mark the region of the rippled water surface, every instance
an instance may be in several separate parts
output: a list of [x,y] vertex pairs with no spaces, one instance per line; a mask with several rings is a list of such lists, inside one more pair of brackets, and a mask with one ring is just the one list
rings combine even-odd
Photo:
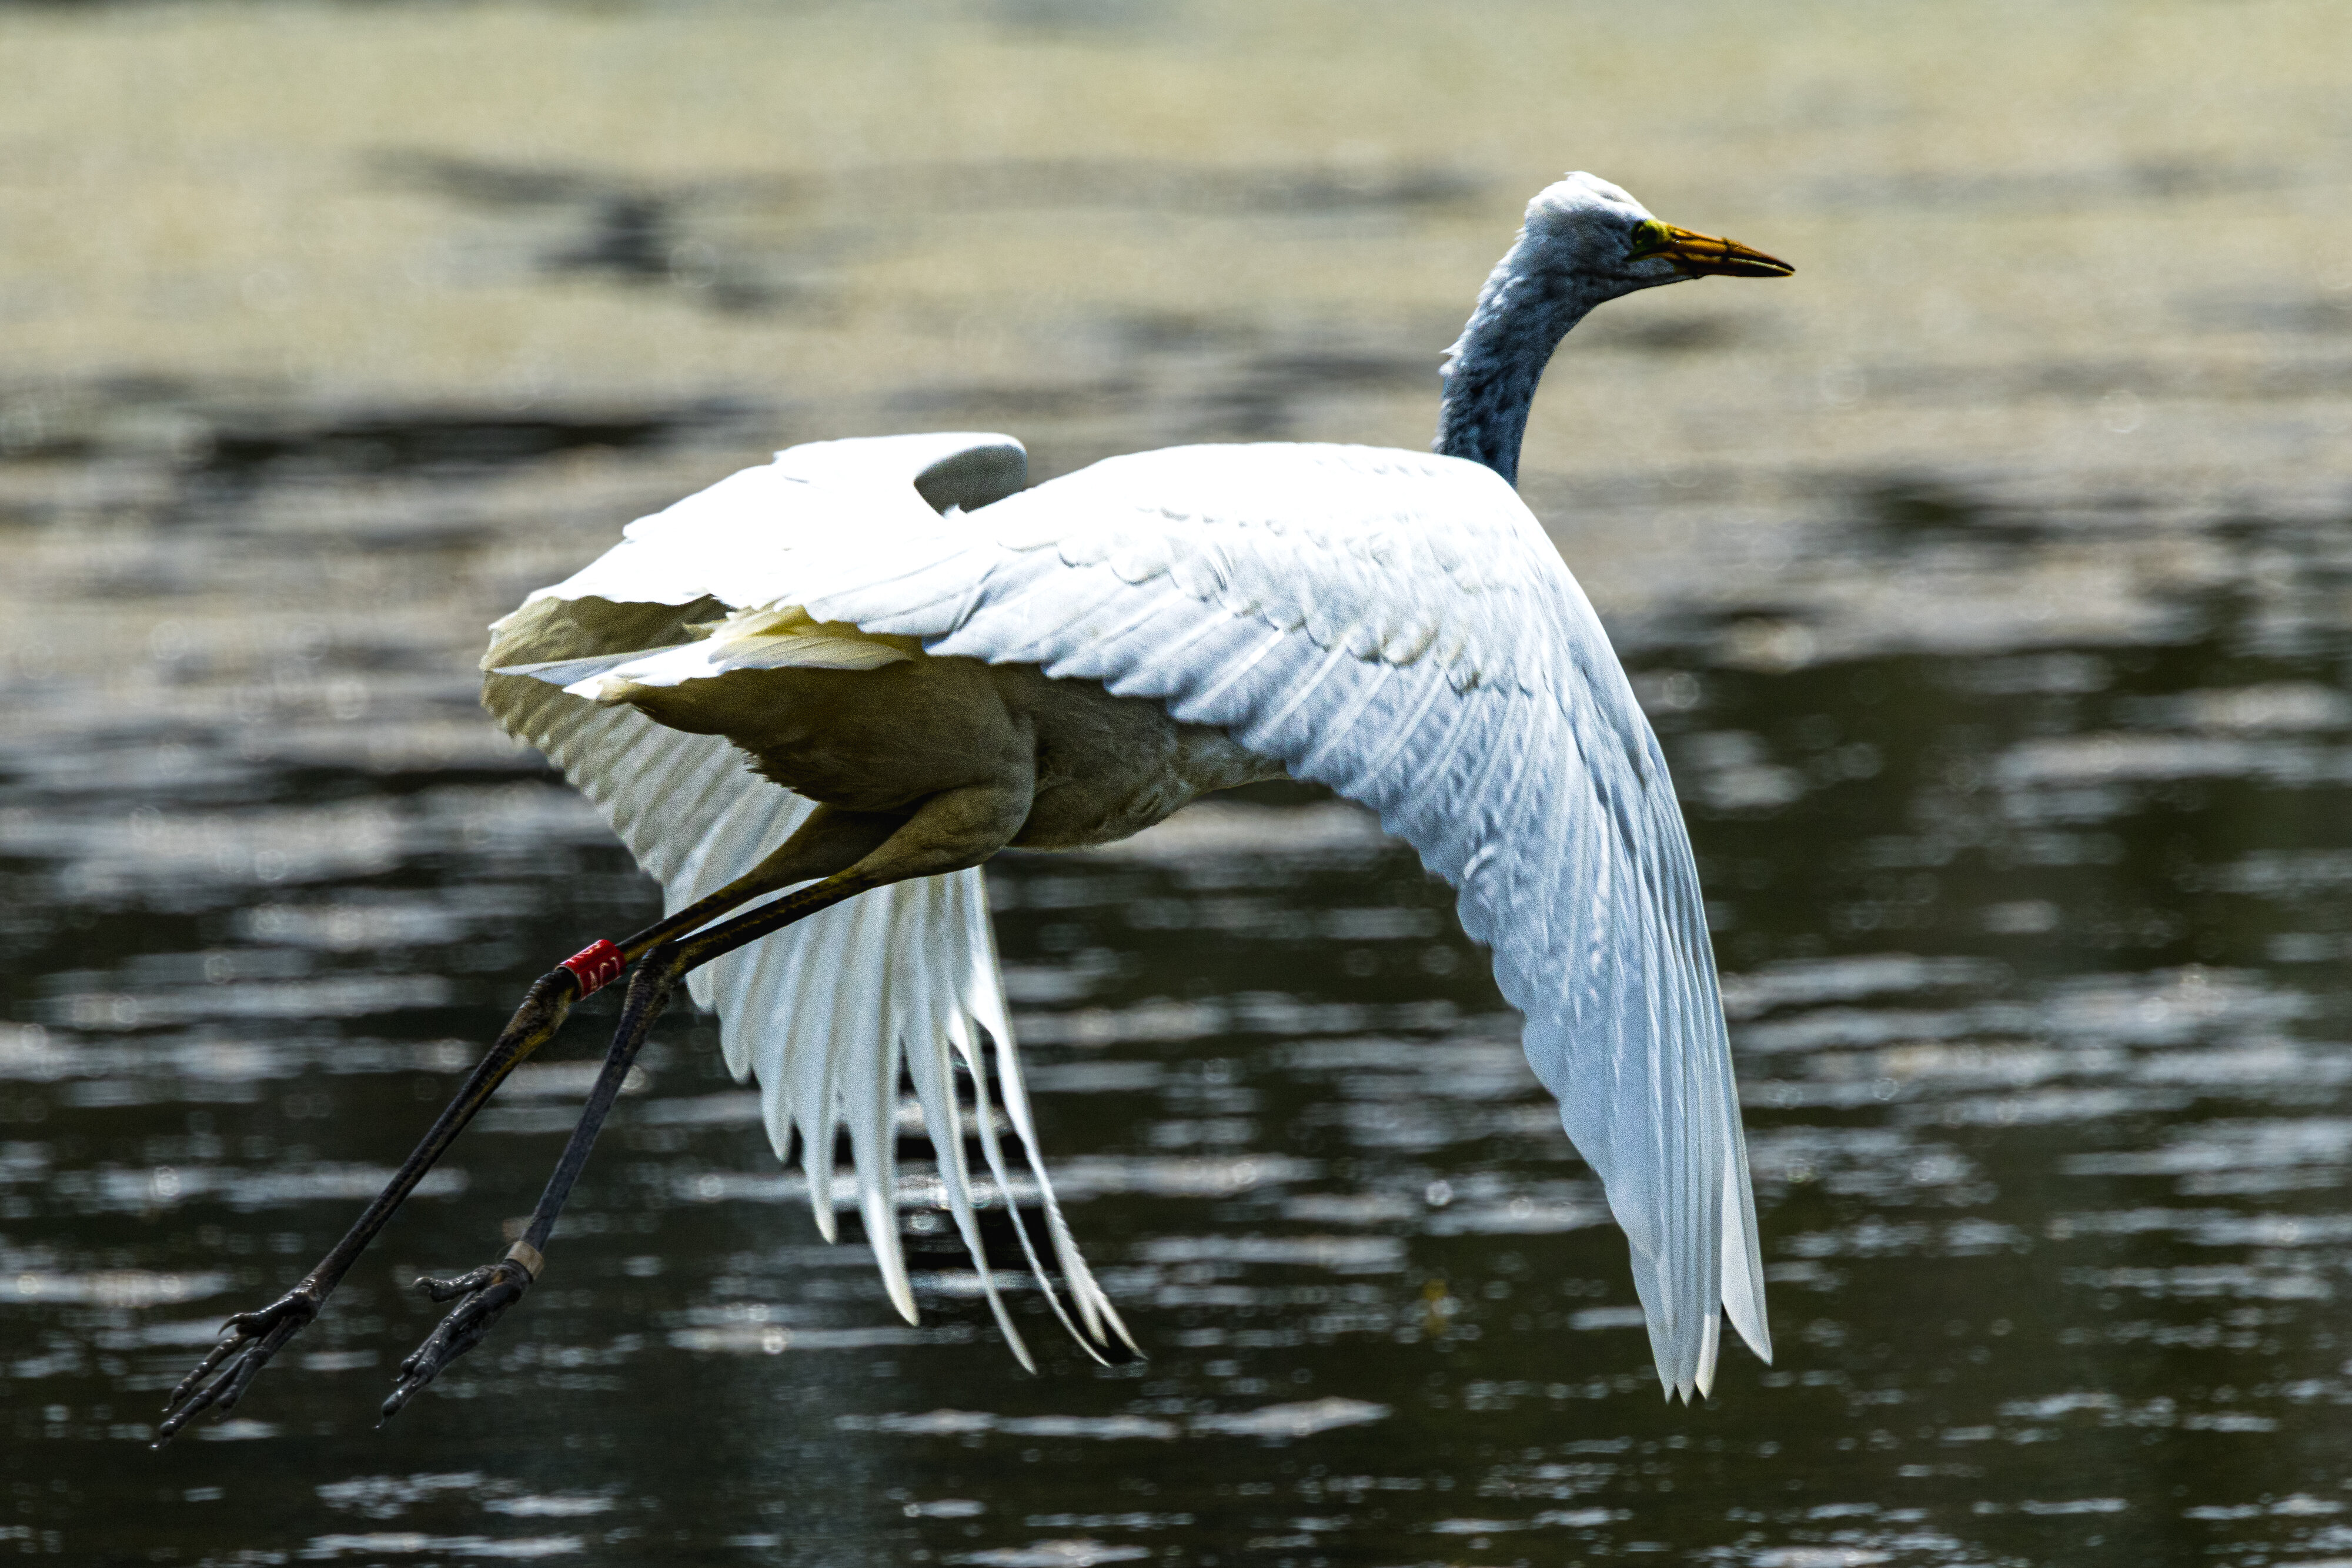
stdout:
[[[1662,1405],[1627,1269],[1446,892],[1343,802],[1285,786],[1200,807],[1115,851],[992,866],[992,899],[1047,1150],[1081,1240],[1148,1358],[1101,1367],[1060,1341],[1012,1271],[1041,1375],[1018,1370],[917,1169],[903,1197],[919,1328],[890,1311],[856,1231],[821,1242],[698,1016],[666,1019],[607,1130],[550,1254],[551,1271],[493,1337],[382,1432],[372,1428],[394,1367],[440,1310],[405,1291],[495,1255],[502,1219],[529,1210],[593,1072],[610,997],[518,1076],[229,1419],[146,1447],[162,1397],[233,1311],[258,1305],[340,1236],[537,973],[650,918],[656,896],[592,813],[473,706],[478,626],[631,517],[784,441],[887,426],[1001,425],[1034,436],[1041,473],[1172,439],[1296,434],[1419,441],[1444,315],[1372,298],[1465,299],[1522,194],[1432,131],[1420,144],[1330,147],[1261,128],[1259,162],[1170,141],[1044,157],[1055,138],[999,127],[829,187],[597,167],[419,122],[317,167],[376,211],[364,251],[442,290],[401,305],[415,331],[447,335],[400,379],[272,370],[306,267],[343,264],[287,240],[280,275],[172,252],[93,365],[171,361],[168,375],[85,375],[42,301],[102,287],[54,258],[23,262],[0,303],[39,329],[0,392],[0,1547],[94,1563],[1546,1564],[1645,1556],[1756,1566],[2352,1563],[2352,276],[2285,262],[2238,279],[2197,236],[2228,192],[2318,213],[2342,174],[2258,141],[2021,177],[1988,144],[1875,186],[1836,161],[1902,119],[1808,109],[1803,68],[1773,57],[1774,156],[1813,171],[1737,208],[1749,237],[1864,299],[1854,235],[1903,231],[1955,268],[1921,320],[1822,361],[1822,295],[1675,291],[1570,340],[1528,493],[1593,587],[1660,729],[1690,812],[1739,1058],[1779,1346],[1775,1365],[1729,1349],[1713,1402]],[[991,338],[988,280],[1106,228],[1297,257],[1300,294],[1343,293],[1364,319],[1206,311],[1234,276],[1045,281],[1018,352]],[[2037,251],[2185,268],[2095,352],[1969,269],[2038,235]],[[1214,12],[1192,34],[992,12],[1003,48],[1165,84],[1248,28]],[[435,10],[491,62],[629,38],[626,21]],[[725,329],[776,357],[697,379],[642,345]],[[2302,79],[2256,49],[2209,51],[2213,105]],[[96,23],[17,37],[59,72],[138,49]],[[855,282],[893,264],[950,302],[878,312]],[[241,10],[171,24],[214,46],[266,47]],[[825,382],[788,354],[861,342],[858,373]],[[283,145],[223,213],[311,167]],[[1682,36],[1616,39],[1612,58],[1662,69]],[[1752,151],[1745,121],[1704,121],[1702,143]],[[718,80],[731,52],[717,20],[695,37]],[[500,361],[503,310],[545,331]],[[1333,109],[1353,135],[1384,135],[1376,105]]]
[[[390,1367],[436,1315],[396,1287],[422,1269],[472,1264],[530,1199],[583,1091],[604,1001],[500,1096],[310,1332],[236,1413],[157,1458],[142,1447],[156,1401],[231,1309],[258,1303],[331,1243],[548,956],[648,918],[654,897],[587,810],[524,756],[434,763],[370,750],[401,726],[475,725],[463,668],[393,674],[327,628],[288,645],[253,714],[150,715],[121,734],[70,710],[51,717],[76,743],[16,757],[5,808],[13,1022],[0,1037],[11,1427],[20,1542],[137,1559],[162,1546],[225,1561],[561,1556],[683,1562],[1553,1561],[1667,1549],[1745,1562],[2264,1561],[2352,1550],[2343,1458],[2352,1057],[2343,1047],[2351,722],[2340,630],[2292,613],[2347,589],[2339,534],[2236,519],[2216,543],[2284,573],[2273,598],[2229,589],[2177,607],[2177,637],[2145,644],[1856,658],[1767,673],[1708,656],[1720,637],[1647,651],[1640,673],[1688,800],[1727,970],[1782,1352],[1770,1370],[1734,1351],[1713,1405],[1661,1406],[1622,1252],[1443,891],[1349,806],[1283,795],[1204,807],[1119,852],[1002,861],[991,886],[1047,1137],[1079,1231],[1150,1359],[1097,1369],[1047,1334],[1044,1376],[1013,1369],[936,1213],[911,1197],[924,1327],[897,1322],[859,1246],[823,1247],[701,1020],[666,1024],[565,1221],[552,1275],[490,1343],[384,1435],[368,1428]],[[2012,516],[1957,521],[1995,571],[2050,525]],[[204,538],[227,570],[257,544],[225,516]],[[172,669],[171,631],[154,629],[142,655]]]

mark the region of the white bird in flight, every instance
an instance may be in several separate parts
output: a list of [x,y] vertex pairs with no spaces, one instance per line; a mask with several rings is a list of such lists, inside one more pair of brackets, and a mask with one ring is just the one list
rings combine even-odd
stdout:
[[916,1318],[896,1221],[895,1120],[903,1070],[938,1155],[938,1184],[1013,1354],[1031,1364],[982,1253],[963,1133],[970,1127],[1003,1202],[1016,1191],[996,1113],[1017,1133],[1064,1288],[1013,1226],[1054,1313],[1097,1354],[1133,1343],[1072,1241],[1038,1150],[990,932],[981,864],[1003,848],[1071,849],[1124,839],[1208,791],[1286,775],[1367,805],[1456,890],[1465,931],[1490,948],[1500,990],[1526,1016],[1524,1047],[1623,1229],[1662,1385],[1686,1399],[1711,1389],[1722,1314],[1769,1360],[1757,1223],[1715,970],[1691,850],[1661,751],[1586,597],[1512,486],[1535,387],[1562,335],[1604,300],[1707,274],[1780,277],[1792,268],[1748,246],[1664,225],[1615,185],[1575,172],[1538,193],[1446,361],[1435,455],[1337,444],[1196,445],[1118,457],[1026,490],[1024,449],[1003,434],[926,434],[805,444],[628,526],[614,549],[495,625],[483,700],[501,724],[552,758],[664,887],[668,915],[623,943],[601,941],[545,976],[422,1145],[337,1249],[278,1302],[238,1317],[172,1397],[159,1441],[205,1408],[233,1406],[260,1366],[312,1318],[356,1256],[509,1071],[555,1032],[571,1003],[635,965],[611,1052],[537,1213],[499,1262],[420,1288],[458,1304],[403,1367],[386,1417],[479,1338],[537,1280],[556,1218],[636,1051],[677,979],[719,1017],[729,1067],[757,1082],[778,1157],[800,1146],[817,1225],[833,1236],[835,1134],[846,1130],[866,1231],[894,1305]]

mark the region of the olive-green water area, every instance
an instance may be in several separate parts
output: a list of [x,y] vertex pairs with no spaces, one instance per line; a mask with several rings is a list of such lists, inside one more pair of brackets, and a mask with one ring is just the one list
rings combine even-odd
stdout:
[[[2330,5],[82,5],[0,9],[0,1549],[86,1563],[1385,1567],[1648,1561],[1759,1568],[2352,1563],[2352,13]],[[1668,752],[1697,846],[1745,1101],[1779,1357],[1728,1348],[1712,1401],[1662,1402],[1616,1231],[1443,887],[1353,806],[1289,786],[1204,804],[1111,851],[1001,858],[989,886],[1043,1142],[1078,1239],[1147,1355],[1100,1367],[1057,1335],[996,1209],[990,1254],[1042,1362],[1024,1374],[1001,1343],[910,1135],[899,1206],[922,1322],[890,1310],[851,1211],[830,1248],[691,1007],[656,1030],[523,1306],[385,1429],[374,1408],[439,1312],[406,1282],[488,1261],[553,1165],[614,1013],[604,997],[499,1095],[310,1328],[230,1413],[151,1450],[160,1403],[230,1312],[268,1301],[333,1242],[551,960],[648,921],[658,899],[591,810],[475,706],[482,625],[608,545],[622,524],[793,441],[898,429],[1007,429],[1049,477],[1116,452],[1196,440],[1428,441],[1442,351],[1533,189],[1572,166],[1619,180],[1664,218],[1787,256],[1788,281],[1709,280],[1610,305],[1568,340],[1531,423],[1523,490],[1599,605]]]

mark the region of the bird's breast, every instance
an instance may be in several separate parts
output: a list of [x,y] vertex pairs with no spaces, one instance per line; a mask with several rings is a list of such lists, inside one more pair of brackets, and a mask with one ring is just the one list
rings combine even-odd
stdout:
[[1204,793],[1283,775],[1281,764],[1249,752],[1218,727],[1178,723],[1156,700],[1112,695],[1095,681],[1050,679],[1035,665],[1006,664],[989,670],[1009,709],[1026,717],[1035,737],[1036,790],[1028,820],[1013,842],[1021,847],[1049,850],[1083,848],[1117,841],[1156,823]]

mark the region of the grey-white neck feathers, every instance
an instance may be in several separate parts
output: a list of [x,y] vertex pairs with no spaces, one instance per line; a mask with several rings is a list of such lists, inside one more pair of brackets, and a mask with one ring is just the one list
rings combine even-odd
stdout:
[[1521,443],[1532,399],[1547,364],[1563,336],[1596,305],[1632,290],[1676,279],[1671,267],[1629,267],[1631,235],[1651,214],[1624,191],[1589,173],[1574,172],[1538,193],[1528,204],[1524,225],[1515,242],[1484,284],[1475,309],[1441,370],[1444,389],[1434,451],[1484,464],[1515,485]]
[[1560,264],[1562,258],[1549,254],[1559,243],[1524,232],[1486,281],[1475,308],[1441,371],[1444,385],[1434,451],[1484,464],[1515,485],[1525,425],[1538,384],[1561,339],[1585,314],[1616,292],[1595,276]]

